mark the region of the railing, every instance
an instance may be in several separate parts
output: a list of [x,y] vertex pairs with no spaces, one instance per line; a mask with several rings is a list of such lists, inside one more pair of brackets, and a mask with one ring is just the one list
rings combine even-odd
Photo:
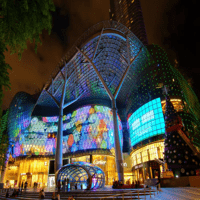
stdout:
[[[135,190],[130,192],[119,194],[114,195],[110,196],[101,197],[100,200],[106,199],[109,198],[113,198],[113,200],[118,197],[121,196],[123,200],[124,200],[124,197],[127,196],[128,196],[129,200],[131,195],[131,199],[133,199],[133,196],[137,196],[139,200],[141,196],[144,196],[145,200],[146,200],[146,195],[150,195],[151,198],[152,194],[150,193],[153,193],[154,197],[157,192],[157,195],[159,191],[161,192],[160,188],[160,184],[157,185],[159,186],[151,186],[151,187],[147,189],[148,188],[144,188],[144,190],[139,190],[135,191]],[[152,190],[152,188],[155,188],[155,190]],[[136,195],[133,195],[134,194]]]
[[2,188],[4,189],[0,189],[0,194],[5,193],[8,191],[9,193],[15,190],[13,189],[15,188]]

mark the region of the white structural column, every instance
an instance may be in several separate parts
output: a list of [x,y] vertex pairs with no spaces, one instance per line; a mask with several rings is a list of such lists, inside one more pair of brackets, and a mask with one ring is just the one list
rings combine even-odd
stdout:
[[122,148],[121,148],[122,146],[120,145],[121,143],[119,135],[119,128],[117,116],[116,99],[113,98],[112,101],[112,108],[113,116],[114,132],[115,149],[115,156],[116,164],[118,175],[118,180],[123,182],[124,184],[124,176],[123,159]]
[[[47,91],[46,91],[49,95],[54,101],[58,107],[59,109],[59,113],[58,128],[57,137],[56,146],[55,163],[54,170],[55,172],[61,168],[62,167],[63,153],[62,154],[63,146],[62,144],[63,140],[63,109],[70,105],[76,101],[81,97],[83,93],[76,98],[72,101],[66,104],[64,104],[65,97],[67,84],[69,79],[70,79],[72,74],[67,78],[60,70],[61,75],[63,79],[64,83],[63,82],[62,94],[60,102],[58,102],[54,96],[54,95],[56,92],[53,94],[53,90],[52,89],[52,94]],[[53,86],[53,80],[52,82],[52,88]]]
[[131,62],[130,63],[129,48],[129,42],[127,37],[127,42],[128,64],[127,68],[124,73],[117,88],[116,89],[115,94],[113,95],[107,85],[99,72],[96,67],[92,60],[93,60],[95,56],[101,37],[103,33],[103,29],[102,31],[96,47],[95,50],[93,57],[91,61],[90,58],[83,52],[78,48],[77,49],[82,55],[82,56],[86,58],[87,61],[91,64],[97,75],[104,87],[111,100],[112,104],[113,117],[114,131],[115,150],[115,156],[116,164],[118,175],[118,180],[124,182],[124,175],[123,162],[122,149],[120,144],[119,129],[118,123],[117,114],[116,100],[123,83],[129,70],[130,66],[140,53],[141,51],[141,49]]
[[59,113],[58,130],[57,135],[56,146],[55,163],[55,171],[56,171],[62,167],[62,151],[63,147],[62,143],[63,139],[63,116],[64,102],[66,90],[67,81],[66,80],[66,75],[65,77],[62,73],[64,83],[63,86],[61,100],[60,99]]

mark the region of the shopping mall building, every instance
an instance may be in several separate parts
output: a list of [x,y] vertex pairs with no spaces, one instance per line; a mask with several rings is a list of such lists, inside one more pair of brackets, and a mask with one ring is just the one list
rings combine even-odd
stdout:
[[[169,62],[166,54],[161,48],[155,45],[144,46],[142,42],[125,26],[114,21],[105,21],[95,25],[83,34],[61,61],[57,67],[37,99],[27,93],[21,92],[15,95],[10,105],[8,121],[8,133],[12,143],[10,150],[10,156],[4,180],[5,184],[18,185],[26,181],[31,188],[36,181],[40,186],[53,186],[55,182],[55,156],[58,144],[61,150],[62,165],[80,161],[88,162],[100,167],[105,172],[105,183],[110,185],[119,178],[119,172],[123,174],[124,182],[138,180],[142,182],[147,178],[157,177],[163,166],[159,164],[163,159],[164,145],[165,123],[164,115],[165,111],[165,98],[163,92],[164,85],[168,88],[168,93],[175,108],[183,120],[184,128],[189,132],[189,137],[195,146],[200,146],[200,141],[194,135],[199,133],[200,105],[193,91],[181,74]],[[57,137],[60,130],[61,135]],[[122,160],[122,163],[117,162]]]

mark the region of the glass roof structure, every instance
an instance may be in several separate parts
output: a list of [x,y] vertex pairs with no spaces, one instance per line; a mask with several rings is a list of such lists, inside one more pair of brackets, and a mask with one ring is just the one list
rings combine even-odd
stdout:
[[84,189],[96,189],[104,187],[105,183],[105,175],[102,169],[98,167],[93,164],[85,162],[73,162],[75,163],[68,164],[64,166],[56,172],[56,182],[57,184],[59,180],[61,183],[65,180],[68,186],[76,186],[74,185],[80,186]]
[[[137,83],[140,79],[140,72],[148,65],[149,59],[147,48],[142,43],[128,28],[121,24],[113,21],[105,21],[95,25],[84,33],[78,41],[74,45],[70,51],[66,54],[45,86],[37,102],[32,115],[41,115],[45,116],[58,114],[57,106],[54,100],[60,103],[64,82],[63,75],[67,76],[67,80],[66,93],[64,101],[65,104],[78,98],[75,105],[84,104],[83,102],[92,102],[95,98],[95,103],[110,106],[110,99],[93,66],[94,65],[102,77],[113,96],[118,89],[119,92],[117,100],[117,107],[123,107],[132,103],[130,97],[133,90],[137,90]],[[121,85],[122,79],[129,65],[130,67]],[[50,107],[51,113],[49,114],[48,112]]]

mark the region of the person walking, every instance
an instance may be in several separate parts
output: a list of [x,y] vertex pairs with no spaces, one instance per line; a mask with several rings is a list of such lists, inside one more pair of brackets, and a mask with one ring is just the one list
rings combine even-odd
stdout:
[[67,199],[69,200],[75,200],[73,196],[72,196]]
[[54,191],[52,195],[52,200],[56,200],[56,195]]
[[22,181],[21,188],[21,192],[22,194],[23,187],[23,183]]
[[67,178],[67,193],[69,189],[69,178]]
[[61,183],[59,179],[58,181],[58,192],[60,192],[61,187]]
[[60,194],[58,192],[56,199],[56,200],[60,200]]
[[26,180],[24,188],[25,189],[25,193],[28,185],[28,184]]
[[66,177],[63,182],[63,189],[65,193],[66,183]]

